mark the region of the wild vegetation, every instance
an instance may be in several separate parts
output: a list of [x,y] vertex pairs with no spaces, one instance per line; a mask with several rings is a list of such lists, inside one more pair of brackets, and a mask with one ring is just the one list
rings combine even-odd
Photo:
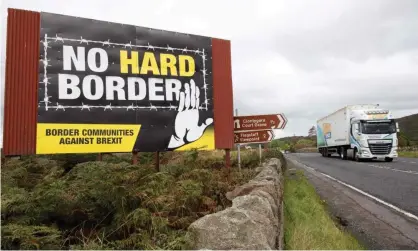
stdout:
[[398,151],[399,156],[402,157],[418,158],[418,148],[404,148],[400,149],[400,151]]
[[199,217],[221,210],[229,206],[231,202],[226,199],[225,194],[236,186],[245,183],[255,175],[255,168],[259,163],[258,151],[242,151],[242,171],[236,168],[236,157],[232,161],[233,166],[229,171],[224,167],[223,152],[218,151],[210,152],[191,151],[182,153],[170,152],[161,154],[160,171],[155,170],[153,154],[147,153],[140,154],[140,163],[136,165],[130,164],[130,154],[111,154],[103,156],[103,161],[96,161],[96,155],[76,155],[32,156],[8,160],[2,167],[2,180],[1,215],[2,219],[1,240],[1,249],[189,249],[187,230],[188,226]]
[[285,230],[285,249],[300,250],[360,250],[364,248],[350,233],[343,229],[338,223],[334,222],[328,213],[324,201],[322,201],[312,185],[308,181],[301,170],[300,170],[287,175],[285,182],[284,198]]
[[414,115],[407,116],[397,119],[397,121],[399,124],[400,130],[401,130],[398,136],[399,136],[399,145],[403,147],[418,146],[418,114],[412,114]]
[[294,136],[292,137],[285,137],[280,139],[274,140],[271,142],[269,147],[274,148],[278,148],[292,152],[300,151],[301,149],[305,149],[314,148],[316,151],[316,136]]

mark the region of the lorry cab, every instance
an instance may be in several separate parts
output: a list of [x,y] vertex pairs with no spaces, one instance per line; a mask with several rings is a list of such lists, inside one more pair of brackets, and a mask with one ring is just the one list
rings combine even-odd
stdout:
[[391,161],[398,156],[397,151],[398,142],[397,137],[397,132],[399,131],[397,122],[392,118],[392,114],[387,110],[380,110],[375,109],[371,110],[366,110],[362,109],[360,110],[352,110],[350,120],[351,124],[350,133],[350,147],[353,151],[353,156],[356,160],[367,159],[384,159],[387,161]]

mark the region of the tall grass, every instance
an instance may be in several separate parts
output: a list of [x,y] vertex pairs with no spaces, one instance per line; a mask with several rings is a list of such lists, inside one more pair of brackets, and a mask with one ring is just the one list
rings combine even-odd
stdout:
[[358,250],[363,248],[354,237],[345,231],[340,229],[328,214],[322,201],[316,193],[314,188],[307,180],[302,171],[297,171],[295,175],[286,178],[285,183],[284,197],[285,215],[285,248],[299,250],[324,250],[333,249]]
[[400,157],[405,157],[414,158],[418,158],[418,151],[398,151],[399,158]]

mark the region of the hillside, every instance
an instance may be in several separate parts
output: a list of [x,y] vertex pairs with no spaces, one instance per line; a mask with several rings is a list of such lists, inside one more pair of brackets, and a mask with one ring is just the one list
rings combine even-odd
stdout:
[[398,124],[399,122],[400,132],[400,137],[407,139],[405,140],[409,140],[411,145],[418,145],[418,114],[414,114],[412,115],[407,116],[397,119]]
[[305,136],[292,136],[290,137],[286,137],[274,140],[270,143],[270,147],[275,148],[277,147],[282,149],[283,150],[288,150],[292,152],[301,149],[316,147],[316,136],[309,136],[311,137]]

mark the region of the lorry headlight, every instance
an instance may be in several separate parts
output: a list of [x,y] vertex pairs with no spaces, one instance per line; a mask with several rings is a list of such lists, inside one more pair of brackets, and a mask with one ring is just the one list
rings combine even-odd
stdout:
[[364,147],[368,147],[368,143],[367,140],[361,140],[360,143],[361,146]]

